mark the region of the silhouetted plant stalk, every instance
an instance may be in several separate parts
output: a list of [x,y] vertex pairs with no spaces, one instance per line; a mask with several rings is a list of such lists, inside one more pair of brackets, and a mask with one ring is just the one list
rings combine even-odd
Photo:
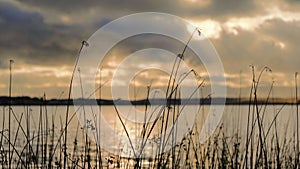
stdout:
[[[263,128],[263,119],[260,115],[261,109],[258,108],[258,97],[257,95],[259,83],[262,75],[264,71],[271,72],[271,69],[265,66],[260,72],[258,77],[256,80],[255,74],[255,70],[254,66],[250,65],[252,72],[252,86],[250,92],[249,106],[248,113],[248,121],[246,135],[246,151],[244,161],[245,162],[243,168],[246,167],[246,168],[249,166],[248,161],[248,152],[249,144],[251,144],[250,157],[250,168],[254,167],[253,166],[253,143],[254,139],[253,134],[256,122],[257,122],[259,131],[258,135],[259,137],[259,141],[257,144],[257,148],[259,147],[260,147],[260,151],[257,149],[256,154],[256,162],[255,166],[257,166],[259,161],[259,160],[263,160],[264,162],[264,167],[268,167],[267,150],[264,140],[266,136],[265,136]],[[250,116],[252,101],[252,93],[254,97],[253,104],[252,120],[251,118],[252,123],[251,128],[249,128],[250,120]],[[266,101],[266,105],[273,87],[273,82]],[[264,154],[263,159],[261,159],[261,154],[263,153]],[[256,119],[254,119],[254,112],[256,115]]]
[[[276,159],[276,167],[279,169],[281,169],[281,165],[280,152],[281,154],[280,150],[281,151],[278,134],[277,122],[277,118],[280,111],[278,111],[278,113],[274,116],[274,120],[273,120],[270,126],[272,125],[273,121],[274,121],[274,127],[275,139],[276,143],[275,141],[276,146],[275,149],[276,157],[275,161]],[[272,90],[272,97],[273,101],[272,99],[273,102],[274,112],[276,112],[275,108],[274,93]],[[265,135],[268,135],[268,131],[267,134]],[[272,127],[268,128],[271,129],[271,128]]]
[[[242,167],[244,168],[246,166],[247,169],[248,167],[248,152],[249,144],[251,141],[252,140],[247,138],[249,137],[250,138],[249,134],[250,130],[250,121],[251,107],[252,100],[253,88],[253,81],[255,80],[252,80],[250,92],[249,97],[249,102],[248,109],[247,122],[246,137],[246,145],[245,147],[246,151],[244,160],[245,162],[244,164],[246,165]],[[252,69],[254,69],[253,65],[250,65]],[[253,121],[253,117],[251,120],[252,121]],[[252,165],[251,163],[250,165]],[[253,124],[252,125],[253,127]]]
[[[66,139],[64,137],[65,130],[76,115],[76,113],[80,110],[82,106],[79,107],[79,109],[78,107],[69,119],[68,118],[67,125],[63,125],[63,123],[61,117],[60,118],[61,128],[60,130],[61,132],[58,137],[57,142],[54,146],[53,144],[53,149],[51,154],[49,158],[53,159],[54,156],[58,147],[59,150],[59,156],[58,160],[55,161],[55,165],[59,167],[60,168],[62,168],[63,163],[62,162],[62,158],[64,158],[63,151],[65,146],[61,140],[62,140]],[[87,98],[88,99],[104,86],[108,81],[105,81],[105,82],[92,92]],[[79,165],[76,165],[76,167],[79,167]],[[78,136],[74,137],[77,138],[77,137]],[[70,159],[69,157],[68,159]],[[81,166],[80,168],[82,168]]]
[[[88,134],[89,130],[88,132],[90,125],[89,127],[90,119],[89,121],[86,117],[86,112],[84,103],[83,101],[81,106],[83,111],[84,124],[83,129],[84,133],[85,132],[84,155],[84,161],[83,168],[86,168],[86,164],[88,169],[89,167],[90,169],[90,160],[89,149],[90,151],[89,144]],[[81,77],[80,68],[78,68],[78,72],[80,83],[81,98],[83,99],[84,102],[84,90],[82,85],[82,81]]]
[[[98,152],[96,153],[98,158],[99,168],[103,169],[102,161],[102,157],[101,144],[100,140],[101,131],[100,127],[97,126],[101,126],[101,122],[102,118],[101,120],[101,114],[99,117],[100,119],[96,118],[96,124],[95,122],[96,126],[97,139],[96,140],[98,145],[96,151]],[[99,101],[101,101],[102,97],[102,88],[101,90],[102,86],[102,66],[99,71]],[[99,105],[99,112],[102,113],[102,111],[101,102]],[[98,116],[98,115],[96,116],[97,118]]]
[[[262,120],[259,113],[260,113],[260,111],[258,107],[258,98],[257,93],[260,80],[261,77],[264,71],[268,71],[271,72],[271,69],[267,67],[265,67],[261,70],[257,79],[255,77],[255,71],[254,66],[251,66],[252,72],[252,87],[250,93],[252,96],[252,91],[254,96],[253,109],[253,113],[257,114],[256,115],[256,119],[254,121],[254,117],[252,115],[252,124],[251,128],[250,135],[248,135],[249,130],[249,126],[247,126],[247,136],[250,137],[246,139],[246,150],[247,152],[250,141],[252,146],[253,144],[253,130],[255,126],[256,120],[257,122],[259,131],[258,135],[259,137],[259,141],[256,145],[260,147],[260,152],[264,154],[264,158],[262,159],[259,157],[256,158],[256,166],[258,161],[259,160],[263,160],[264,162],[265,167],[268,167],[267,151],[265,146],[264,143],[263,138],[265,138],[265,134],[264,133]],[[250,169],[253,165],[253,149],[251,145],[250,157]],[[245,157],[245,162],[247,168],[248,166],[248,162],[247,164],[248,158],[248,154],[246,151]],[[252,100],[250,100],[249,104],[248,119],[248,123],[249,121],[250,109],[251,101]],[[258,151],[255,152],[258,153]],[[251,99],[251,95],[250,97],[250,98]]]
[[[84,46],[89,46],[88,42],[86,41],[82,41],[80,49],[76,58],[76,59],[73,71],[72,70],[72,74],[69,87],[68,96],[68,103],[70,103],[72,87],[74,76],[75,71],[77,67],[79,59],[79,57]],[[64,146],[64,157],[63,168],[66,169],[67,161],[67,139],[68,129],[67,125],[68,127],[69,110],[69,104],[67,104],[67,107],[66,114],[64,134],[65,134],[64,139],[65,137]]]
[[[174,63],[172,67],[171,74],[169,78],[167,87],[166,96],[167,105],[166,106],[167,110],[164,109],[162,116],[161,127],[160,135],[164,137],[161,139],[160,140],[159,153],[157,154],[161,154],[158,161],[158,168],[162,167],[160,165],[160,164],[162,161],[163,152],[164,146],[163,148],[163,143],[165,143],[165,133],[163,136],[163,131],[166,132],[167,128],[168,120],[171,109],[171,107],[170,103],[173,97],[174,90],[178,72],[179,68],[180,68],[181,62],[184,58],[184,55],[187,48],[191,40],[196,32],[198,32],[200,37],[201,33],[199,29],[199,28],[195,28],[193,32],[189,38],[181,54],[178,54],[178,55],[175,59]],[[166,119],[165,121],[165,117],[166,115]],[[176,98],[173,99],[176,100]]]
[[[11,99],[12,95],[12,65],[14,62],[14,60],[10,60],[9,63],[9,118],[8,116],[9,123],[8,136],[9,140],[13,139],[11,137],[11,111],[12,97]],[[11,164],[13,155],[13,152],[11,152],[11,144],[7,145],[9,146],[8,151],[8,163],[9,163],[8,167],[11,168]]]
[[131,138],[124,122],[122,119],[122,118],[119,113],[118,109],[116,108],[115,104],[113,105],[115,110],[117,114],[117,116],[120,121],[125,132],[130,144],[132,150],[134,154],[134,157],[137,158],[138,158],[138,156],[136,152],[135,153],[135,149],[132,142]]
[[299,161],[299,115],[298,100],[298,93],[297,78],[298,73],[296,71],[295,76],[295,93],[296,109],[296,135],[297,139],[296,142],[297,140],[296,145],[296,168],[299,168],[300,167],[299,164],[300,166]]

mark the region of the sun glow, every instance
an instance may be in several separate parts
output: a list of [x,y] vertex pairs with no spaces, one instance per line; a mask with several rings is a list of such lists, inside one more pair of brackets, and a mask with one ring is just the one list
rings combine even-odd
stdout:
[[189,32],[193,32],[195,27],[198,27],[201,31],[207,38],[211,38],[216,39],[220,38],[220,35],[222,31],[222,28],[220,23],[216,21],[208,19],[209,20],[199,21],[189,20],[190,24],[191,22],[193,26],[189,25],[188,24],[187,28]]
[[[259,15],[251,17],[233,18],[230,19],[223,23],[224,27],[225,30],[230,33],[234,35],[238,35],[238,30],[240,29],[248,31],[254,31],[270,20],[279,19],[285,22],[287,22],[300,21],[300,13],[290,12],[283,11],[277,8],[272,8],[266,11],[268,12],[264,15]],[[285,48],[284,47],[281,43],[281,48]]]
[[206,6],[210,4],[212,2],[209,0],[185,0],[185,2],[186,2],[198,5],[199,6]]

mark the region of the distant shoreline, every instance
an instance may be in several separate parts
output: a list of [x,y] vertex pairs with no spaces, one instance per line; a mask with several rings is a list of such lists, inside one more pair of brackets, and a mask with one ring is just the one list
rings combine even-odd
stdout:
[[[98,99],[95,100],[91,99],[76,99],[72,100],[64,99],[55,99],[45,100],[42,98],[33,98],[25,96],[23,97],[14,97],[10,98],[6,96],[2,96],[0,99],[0,105],[4,106],[7,105],[54,105],[52,106],[59,105],[75,105],[73,104],[80,105],[114,105],[112,104],[121,105],[144,105],[148,104],[156,105],[160,105],[166,101],[163,99],[152,99],[147,101],[146,99],[133,101],[125,100],[121,100],[121,99],[113,101],[114,100]],[[245,105],[254,104],[254,102],[249,103],[249,99],[243,98],[242,99],[236,98],[214,98],[214,103],[211,103],[212,99],[211,98],[199,99],[201,98],[197,99],[170,99],[168,104],[173,105],[209,105],[213,104],[216,105],[220,105],[224,103],[224,101],[226,105]],[[275,98],[267,100],[268,99],[259,99],[256,103],[261,105],[266,104],[272,105],[273,104],[279,105],[286,104],[290,105],[295,104],[295,100],[291,99],[285,99]],[[300,103],[298,99],[298,104]]]

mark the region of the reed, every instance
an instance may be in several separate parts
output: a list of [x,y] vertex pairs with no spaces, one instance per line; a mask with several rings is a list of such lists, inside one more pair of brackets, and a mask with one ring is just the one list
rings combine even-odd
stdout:
[[299,168],[300,167],[299,164],[299,115],[298,100],[298,93],[297,78],[298,73],[296,71],[295,76],[295,94],[296,110],[296,138],[297,136],[296,145],[296,159],[295,163],[297,164],[296,167],[297,168]]
[[[71,78],[69,87],[68,96],[68,102],[70,102],[71,98],[72,85],[73,85],[74,74],[76,70],[79,59],[80,54],[84,46],[88,46],[88,43],[86,41],[82,41],[80,49],[76,58],[74,69],[73,69]],[[64,152],[64,164],[63,162],[64,169],[66,168],[67,156],[68,155],[67,152],[67,139],[68,129],[67,124],[68,126],[69,110],[69,104],[67,104],[66,116],[65,123],[65,129],[64,133],[65,137]]]
[[[13,139],[11,137],[12,130],[11,132],[11,105],[12,99],[11,101],[12,91],[12,65],[14,62],[15,61],[11,60],[9,62],[9,115],[8,120],[9,122],[8,126],[9,124],[8,132],[8,136],[9,140]],[[8,167],[11,168],[12,159],[13,153],[11,153],[11,144],[9,144],[8,151]]]

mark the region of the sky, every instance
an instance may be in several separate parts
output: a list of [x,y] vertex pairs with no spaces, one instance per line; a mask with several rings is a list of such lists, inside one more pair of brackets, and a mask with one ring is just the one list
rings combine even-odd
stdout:
[[[129,1],[125,0],[88,0],[84,1],[76,0],[53,1],[49,0],[38,1],[28,0],[0,0],[0,95],[4,96],[8,94],[9,70],[9,60],[13,58],[13,96],[22,96],[41,97],[45,92],[48,98],[66,98],[73,68],[78,51],[81,45],[81,41],[87,39],[102,26],[114,20],[127,15],[142,12],[160,12],[175,15],[185,19],[199,28],[212,43],[219,55],[224,67],[226,80],[227,93],[228,97],[237,97],[240,93],[244,97],[248,97],[252,79],[252,75],[250,65],[254,65],[257,74],[267,65],[273,72],[265,72],[262,77],[260,87],[260,96],[265,98],[274,81],[273,93],[275,97],[289,98],[294,96],[294,72],[300,72],[299,44],[300,40],[300,0],[267,0],[263,1],[257,0],[185,0],[133,0]],[[104,79],[112,76],[113,69],[120,60],[124,57],[125,53],[129,54],[133,50],[127,46],[139,45],[142,40],[154,47],[157,42],[150,37],[137,38],[126,43],[120,45],[110,52],[110,58],[105,63],[106,69],[103,74]],[[110,87],[108,83],[103,89],[102,94],[103,98],[109,98]],[[163,44],[165,39],[161,39],[159,43]],[[177,46],[175,42],[170,44]]]

